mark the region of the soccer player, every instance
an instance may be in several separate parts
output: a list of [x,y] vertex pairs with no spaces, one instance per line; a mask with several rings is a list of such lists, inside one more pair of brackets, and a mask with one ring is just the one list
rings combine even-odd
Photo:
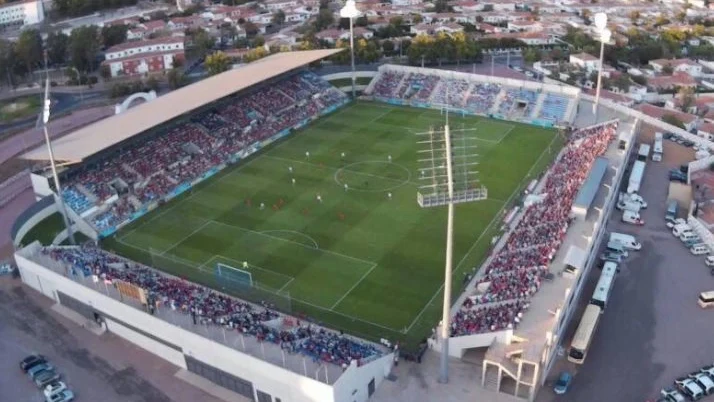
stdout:
[[344,190],[347,192],[349,188],[347,183],[345,183],[344,186]]
[[393,199],[392,198],[392,193],[390,192],[389,191],[387,195],[389,200]]
[[307,159],[309,160],[310,158],[310,152],[308,151],[305,152],[306,158]]
[[292,181],[292,185],[295,186],[296,182],[296,180],[297,179],[293,178],[290,180]]
[[291,173],[292,175],[293,171],[293,167],[291,166],[288,167],[289,173]]
[[265,206],[265,205],[262,201],[260,205],[260,210],[264,210]]
[[392,156],[390,155],[388,155],[388,162],[391,163],[392,161]]
[[344,159],[346,155],[345,152],[342,152],[341,154],[341,158]]
[[248,269],[249,267],[249,265],[247,261],[243,261],[243,267],[244,269]]
[[322,198],[320,194],[318,193],[316,196],[317,201],[321,203],[322,203]]

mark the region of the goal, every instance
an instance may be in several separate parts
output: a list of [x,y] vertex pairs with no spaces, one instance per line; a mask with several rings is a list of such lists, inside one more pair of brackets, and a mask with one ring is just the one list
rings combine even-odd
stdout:
[[[244,269],[233,267],[223,263],[217,263],[215,270],[216,279],[221,283],[227,282],[233,284],[249,287],[253,287],[254,283],[253,282],[252,273]],[[244,266],[248,264],[244,264]]]

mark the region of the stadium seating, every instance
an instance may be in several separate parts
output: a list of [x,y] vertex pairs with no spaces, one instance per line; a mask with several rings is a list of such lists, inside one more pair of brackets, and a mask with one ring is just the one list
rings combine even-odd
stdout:
[[466,107],[476,113],[483,114],[487,114],[495,102],[496,98],[502,89],[500,85],[484,83],[486,84],[475,84],[473,85],[466,101]]
[[509,88],[505,91],[505,95],[504,97],[499,105],[499,114],[506,116],[510,114],[514,107],[519,102],[527,102],[523,114],[524,116],[528,116],[534,107],[538,96],[536,92],[530,90]]
[[147,139],[141,139],[108,158],[74,173],[67,178],[63,196],[71,208],[80,214],[95,205],[74,186],[80,184],[97,197],[99,207],[116,194],[120,199],[109,208],[91,218],[91,222],[100,232],[124,222],[137,208],[136,202],[127,202],[127,198],[134,196],[141,206],[169,195],[179,184],[192,182],[209,170],[230,160],[236,153],[255,142],[260,141],[318,115],[325,110],[346,100],[346,95],[313,73],[301,72],[273,84],[268,88],[248,94],[238,95],[219,102],[213,108],[155,134]]
[[508,236],[503,247],[494,254],[485,269],[485,273],[477,282],[478,293],[466,299],[458,312],[451,327],[451,336],[458,336],[500,330],[517,326],[524,310],[528,307],[531,296],[537,292],[552,260],[565,237],[569,222],[571,207],[579,189],[586,178],[595,159],[604,153],[617,130],[617,123],[580,130],[572,134],[566,147],[561,156],[548,171],[541,194],[546,195],[543,200],[526,208],[518,224]]
[[264,323],[283,317],[265,303],[260,307],[228,296],[190,282],[163,274],[150,268],[112,254],[98,248],[85,246],[81,247],[49,247],[41,249],[43,255],[65,265],[72,275],[90,276],[94,275],[105,280],[119,280],[131,283],[147,291],[147,299],[156,303],[162,308],[167,308],[187,314],[195,313],[198,322],[207,325],[215,325],[247,335],[256,337],[259,341],[275,343],[288,352],[302,354],[314,360],[343,366],[347,365],[353,360],[361,361],[379,356],[383,353],[373,345],[355,340],[338,333],[292,319],[299,324],[288,330],[279,330]]
[[561,95],[551,93],[547,93],[545,97],[538,118],[556,121],[560,121],[564,120],[567,110],[569,102],[568,98]]

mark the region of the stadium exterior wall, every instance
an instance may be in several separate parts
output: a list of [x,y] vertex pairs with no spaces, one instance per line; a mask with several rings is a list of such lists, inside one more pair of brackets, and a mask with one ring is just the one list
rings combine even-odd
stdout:
[[[331,81],[339,79],[349,79],[353,76],[351,72],[343,72],[339,73],[335,73],[321,76],[324,80]],[[376,71],[356,71],[354,75],[358,78],[372,78],[374,77],[379,73]]]
[[[513,335],[513,330],[511,329],[501,331],[453,337],[449,338],[449,356],[461,359],[468,349],[486,347],[490,346],[494,340],[498,340],[499,342],[509,344]],[[428,342],[430,348],[440,353],[441,353],[441,343],[429,337]]]
[[15,253],[15,260],[24,283],[56,302],[60,304],[60,294],[69,295],[78,302],[88,306],[106,322],[107,329],[135,344],[182,368],[187,368],[186,358],[208,363],[214,368],[250,382],[255,393],[253,399],[257,400],[257,391],[265,392],[285,402],[327,402],[336,401],[365,402],[373,389],[380,384],[391,369],[393,353],[359,367],[354,363],[331,385],[285,369],[208,339],[155,317],[74,281],[23,256],[24,252],[31,253],[38,250],[40,244],[36,242]]
[[16,247],[20,245],[24,237],[29,231],[43,220],[50,216],[58,211],[57,205],[54,201],[54,196],[47,196],[32,204],[20,214],[13,224],[11,231],[11,236],[14,246]]

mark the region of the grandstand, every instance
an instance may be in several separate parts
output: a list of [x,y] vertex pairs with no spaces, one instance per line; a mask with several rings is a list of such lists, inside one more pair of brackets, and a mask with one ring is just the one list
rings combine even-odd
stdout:
[[[384,65],[364,93],[374,102],[349,103],[347,97],[304,66],[335,51],[311,51],[276,55],[179,90],[63,137],[54,143],[56,159],[65,162],[63,196],[77,229],[99,241],[102,247],[29,247],[19,255],[29,263],[44,266],[84,287],[101,290],[103,283],[125,282],[146,290],[161,319],[185,320],[192,315],[208,328],[233,332],[283,357],[270,363],[334,387],[344,371],[383,370],[392,350],[327,328],[338,328],[369,340],[410,341],[412,350],[436,323],[442,270],[440,221],[415,207],[412,175],[416,175],[413,133],[439,123],[444,106],[456,111],[454,127],[475,128],[480,140],[484,181],[494,199],[459,210],[465,224],[457,227],[458,276],[476,269],[487,253],[490,236],[499,234],[497,218],[526,185],[525,178],[537,178],[553,157],[561,140],[550,127],[569,125],[575,116],[579,92],[573,88],[453,72]],[[576,132],[541,184],[542,200],[524,209],[505,245],[492,254],[454,311],[451,335],[456,338],[503,333],[517,328],[549,273],[548,266],[559,249],[568,228],[570,206],[593,160],[605,151],[618,125],[614,123]],[[252,299],[212,275],[217,262],[247,267],[258,284],[290,300],[293,306],[273,305],[273,299]],[[52,195],[53,187],[44,171],[32,175],[37,196]],[[328,212],[314,212],[315,194],[325,196]],[[256,217],[264,198],[276,218]],[[43,148],[26,153],[28,159],[45,160]],[[293,170],[308,171],[297,178],[301,190],[297,190]],[[282,205],[289,198],[299,203],[299,207]],[[308,317],[320,319],[323,325],[308,324]],[[300,370],[305,358],[313,363]],[[49,295],[45,285],[35,287]]]

